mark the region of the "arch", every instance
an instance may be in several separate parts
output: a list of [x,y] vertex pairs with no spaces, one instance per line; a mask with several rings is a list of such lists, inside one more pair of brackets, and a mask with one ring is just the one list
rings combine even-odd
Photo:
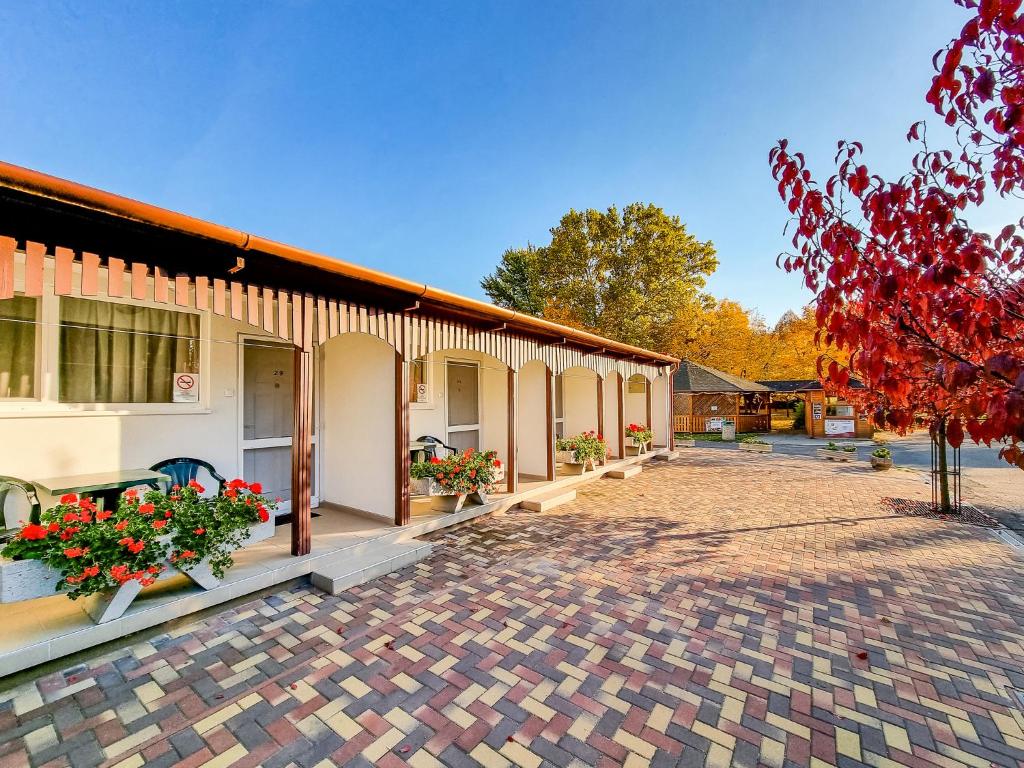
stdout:
[[563,436],[570,436],[589,431],[598,431],[603,419],[603,411],[598,401],[600,375],[592,368],[575,365],[566,368],[557,375],[561,385],[561,411],[563,419]]
[[603,423],[605,440],[608,447],[610,456],[616,458],[624,458],[624,415],[622,398],[624,391],[624,380],[621,374],[616,370],[611,370],[604,380],[603,388],[603,404],[604,412]]
[[395,374],[396,350],[378,336],[357,332],[347,332],[320,344],[321,374],[320,408],[322,428],[318,443],[321,453],[320,495],[321,503],[354,509],[386,519],[393,518],[396,502],[396,449]]
[[624,421],[627,425],[632,423],[650,426],[651,384],[650,380],[642,373],[637,372],[625,378],[624,395]]
[[651,401],[652,406],[651,413],[651,427],[653,434],[653,445],[659,447],[668,447],[671,443],[671,402],[670,387],[671,377],[667,375],[661,375],[650,381]]

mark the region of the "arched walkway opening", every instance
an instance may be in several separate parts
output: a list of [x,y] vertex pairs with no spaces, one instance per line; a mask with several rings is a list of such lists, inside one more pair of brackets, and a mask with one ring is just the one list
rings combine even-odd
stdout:
[[549,421],[549,408],[554,414],[554,395],[553,378],[546,364],[539,360],[533,360],[524,364],[518,371],[518,396],[517,400],[518,424],[518,469],[520,482],[533,482],[553,478],[553,435]]

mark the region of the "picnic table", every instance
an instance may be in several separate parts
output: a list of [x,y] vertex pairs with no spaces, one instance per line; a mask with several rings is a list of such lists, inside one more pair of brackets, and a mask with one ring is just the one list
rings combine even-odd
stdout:
[[69,493],[92,497],[100,509],[112,509],[116,508],[118,498],[124,490],[141,485],[157,488],[159,482],[171,480],[169,476],[163,473],[147,469],[129,469],[123,470],[63,476],[34,480],[33,484],[40,490],[57,498]]

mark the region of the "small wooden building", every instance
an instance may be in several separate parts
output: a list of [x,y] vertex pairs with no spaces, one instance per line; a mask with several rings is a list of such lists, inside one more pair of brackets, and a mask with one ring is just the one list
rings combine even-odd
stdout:
[[772,428],[769,407],[771,390],[765,385],[689,361],[683,360],[673,377],[673,419],[675,432],[692,433],[721,432],[723,418],[735,419],[737,433],[746,432],[768,432]]
[[[802,399],[805,405],[804,427],[807,435],[813,438],[861,438],[870,439],[874,433],[874,428],[867,414],[858,412],[854,406],[833,392],[826,389],[819,380],[766,380],[759,383],[768,387],[776,399],[785,397]],[[856,380],[851,380],[849,386],[855,389],[863,388],[863,384]]]

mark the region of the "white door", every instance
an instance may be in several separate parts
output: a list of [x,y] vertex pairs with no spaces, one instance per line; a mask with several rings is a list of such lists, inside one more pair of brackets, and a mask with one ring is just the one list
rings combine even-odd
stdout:
[[[242,476],[248,482],[259,481],[263,486],[265,496],[283,499],[277,510],[278,515],[290,512],[291,486],[291,456],[293,421],[294,359],[292,346],[260,338],[243,339],[240,369],[241,433],[240,437]],[[316,472],[314,472],[314,506]]]
[[446,364],[446,384],[447,444],[459,450],[470,448],[480,450],[480,409],[479,405],[480,387],[479,365],[474,362],[448,360]]

